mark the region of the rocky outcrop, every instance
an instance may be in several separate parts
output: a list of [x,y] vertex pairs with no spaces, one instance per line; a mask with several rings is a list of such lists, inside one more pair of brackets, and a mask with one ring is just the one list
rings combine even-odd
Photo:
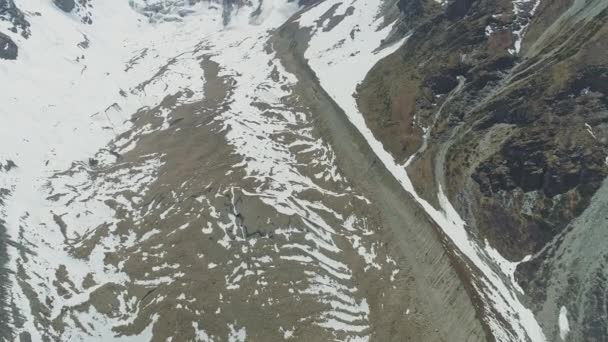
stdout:
[[69,13],[70,12],[74,9],[76,5],[75,0],[55,0],[53,1],[56,6],[65,12]]
[[18,48],[17,46],[10,37],[4,34],[0,33],[0,59],[16,60],[18,53]]
[[[447,166],[454,176],[471,177],[462,182],[478,202],[472,208],[472,217],[480,230],[487,230],[494,244],[502,247],[502,252],[515,259],[537,252],[587,206],[590,199],[608,174],[605,121],[608,115],[605,99],[607,93],[603,82],[606,62],[601,60],[593,51],[607,42],[602,36],[606,30],[605,19],[599,15],[575,33],[561,38],[577,40],[577,46],[565,46],[552,49],[550,57],[540,60],[535,56],[518,64],[503,81],[477,109],[469,114],[472,127],[463,135],[461,141],[453,144]],[[474,152],[489,148],[482,143],[501,134],[488,152]],[[510,243],[503,247],[505,235]],[[463,168],[463,162],[471,166]],[[487,214],[497,211],[501,214]]]
[[28,38],[30,34],[30,26],[29,22],[25,18],[24,13],[15,5],[13,0],[2,0],[0,3],[0,21],[5,21],[9,22],[11,26],[8,28],[11,32],[22,35],[24,38]]
[[[29,38],[31,34],[30,29],[30,24],[26,19],[24,13],[15,5],[13,0],[0,0],[0,22],[5,22],[8,27],[8,31],[20,35],[24,38]],[[7,34],[0,32],[0,59],[9,60],[13,60],[17,59],[18,53],[18,46],[11,37]]]

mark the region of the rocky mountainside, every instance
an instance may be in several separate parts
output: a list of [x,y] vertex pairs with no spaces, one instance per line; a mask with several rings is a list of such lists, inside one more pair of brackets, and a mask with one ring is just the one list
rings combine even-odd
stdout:
[[[359,101],[370,127],[395,158],[405,163],[419,193],[431,203],[438,203],[437,193],[443,189],[466,224],[467,231],[491,254],[497,251],[506,258],[513,285],[520,286],[529,306],[536,314],[548,340],[597,341],[606,339],[605,291],[606,247],[593,248],[592,240],[603,238],[608,218],[597,211],[606,195],[604,181],[608,172],[608,101],[608,55],[602,53],[608,46],[608,1],[541,1],[456,1],[438,6],[435,2],[401,1],[401,7],[416,14],[405,18],[401,25],[411,36],[397,53],[378,64],[367,77]],[[571,332],[560,337],[558,321],[562,312],[567,312]]]
[[0,0],[0,210],[0,341],[605,341],[608,337],[606,302],[608,203],[608,53],[608,3],[604,0],[299,0]]

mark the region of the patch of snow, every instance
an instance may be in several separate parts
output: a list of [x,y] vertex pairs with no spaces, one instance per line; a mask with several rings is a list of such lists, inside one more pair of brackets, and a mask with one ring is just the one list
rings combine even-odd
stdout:
[[201,328],[201,324],[198,322],[193,322],[192,325],[195,331],[195,335],[196,341],[203,342],[211,342],[215,340],[209,336],[206,332],[206,331]]
[[283,330],[283,335],[284,339],[291,339],[289,338],[293,337],[293,335],[295,331],[296,330]]
[[[32,36],[27,40],[21,37],[14,38],[21,49],[18,60],[0,62],[0,90],[4,99],[0,111],[0,144],[5,147],[0,153],[0,159],[13,159],[18,166],[12,173],[0,175],[0,185],[12,191],[0,215],[6,222],[7,233],[13,241],[30,243],[33,257],[25,258],[13,245],[9,245],[10,268],[20,263],[29,278],[52,279],[59,266],[68,267],[70,279],[76,284],[74,300],[86,300],[92,290],[86,291],[80,284],[90,273],[98,284],[110,283],[155,286],[175,282],[171,276],[133,281],[121,269],[122,265],[108,265],[104,260],[108,251],[116,251],[139,243],[135,231],[121,236],[112,233],[117,230],[115,212],[103,201],[111,201],[137,217],[138,213],[132,206],[137,199],[115,194],[122,191],[142,195],[157,176],[155,172],[162,164],[159,156],[151,156],[138,165],[130,166],[131,175],[123,168],[111,174],[112,180],[90,176],[95,171],[86,165],[88,158],[95,156],[104,168],[115,161],[106,150],[102,155],[97,153],[117,136],[131,127],[130,116],[138,111],[153,108],[164,122],[160,129],[168,128],[167,115],[171,110],[161,105],[166,96],[175,95],[177,105],[201,100],[205,82],[196,51],[203,35],[225,30],[221,20],[221,8],[205,1],[190,8],[197,13],[183,18],[180,22],[151,24],[129,6],[129,1],[95,3],[93,10],[93,25],[87,25],[57,9],[49,0],[19,0],[17,5],[27,13],[41,12],[40,16],[30,16]],[[13,277],[9,291],[23,318],[22,328],[12,325],[17,336],[22,330],[30,332],[33,340],[55,339],[70,340],[95,339],[99,336],[83,336],[84,332],[75,321],[67,321],[64,332],[39,330],[29,299]],[[114,340],[118,338],[112,328],[126,322],[123,314],[111,319],[92,310],[80,312],[73,317],[100,336],[100,340]],[[42,301],[51,300],[56,304],[52,310],[59,310],[69,305],[51,284],[39,281],[31,283],[33,295]],[[75,258],[66,247],[68,242],[102,231],[101,236],[87,259]],[[125,153],[135,148],[137,135],[147,134],[158,128],[149,126],[127,138],[114,141],[119,153]],[[283,7],[264,0],[264,30],[279,24],[284,17],[275,15],[267,6]],[[239,14],[231,26],[233,41],[248,27],[237,27],[238,22],[249,24],[243,17],[249,18],[251,8]],[[138,336],[126,340],[150,340],[152,325]],[[64,232],[53,222],[55,213],[70,229]],[[47,200],[48,190],[67,193],[56,200]],[[57,172],[67,170],[75,165],[75,175],[56,177]],[[84,34],[89,40],[89,47],[85,49],[78,45]],[[158,231],[154,230],[142,235],[140,242],[151,237]],[[298,5],[289,3],[291,10]]]
[[562,306],[560,309],[558,320],[560,338],[565,341],[567,336],[570,331],[569,321],[567,316],[568,312],[565,306]]
[[486,37],[492,36],[491,35],[494,31],[494,30],[491,25],[487,25],[485,29],[485,33]]

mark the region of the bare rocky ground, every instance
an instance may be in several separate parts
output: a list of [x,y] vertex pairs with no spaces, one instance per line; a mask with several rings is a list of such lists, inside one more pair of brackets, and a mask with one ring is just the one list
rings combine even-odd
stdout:
[[[464,266],[447,252],[448,244],[437,228],[376,159],[370,148],[316,81],[302,56],[306,33],[289,24],[263,44],[249,40],[202,42],[193,53],[205,81],[203,101],[188,101],[193,95],[189,88],[166,97],[158,107],[142,109],[132,116],[133,126],[87,162],[77,162],[69,169],[52,175],[44,188],[49,210],[48,220],[37,223],[24,211],[22,227],[37,227],[38,245],[57,245],[68,255],[39,261],[24,247],[17,259],[17,280],[29,302],[34,321],[42,340],[83,340],[136,335],[155,341],[219,340],[278,341],[287,340],[314,341],[370,339],[376,341],[481,341],[487,336],[476,309]],[[260,68],[260,74],[243,74],[223,59],[226,50],[234,51],[240,61],[251,57]],[[35,270],[42,266],[57,269],[51,278],[42,280]],[[36,338],[33,331],[20,334],[21,342]],[[171,69],[172,61],[150,80],[158,78]],[[15,241],[22,246],[33,244],[32,237]],[[147,81],[131,91],[146,91]],[[49,284],[42,293],[35,281]]]
[[[469,295],[476,295],[464,289],[468,281],[458,276],[467,277],[463,271],[460,275],[457,269],[464,266],[458,260],[449,255],[450,248],[435,225],[418,205],[398,184],[392,176],[377,159],[361,135],[352,125],[341,110],[317,83],[316,77],[307,65],[302,55],[306,47],[306,32],[288,24],[281,29],[275,47],[280,51],[287,68],[298,76],[298,94],[313,105],[312,110],[320,124],[325,139],[329,140],[336,151],[338,164],[352,182],[369,196],[380,216],[380,224],[387,241],[399,257],[398,265],[404,268],[409,280],[402,289],[420,310],[420,326],[412,327],[407,324],[396,334],[389,332],[376,335],[377,340],[399,340],[404,337],[413,340],[460,340],[467,341],[484,340],[486,336]],[[399,324],[399,317],[384,317],[376,322],[377,328]]]

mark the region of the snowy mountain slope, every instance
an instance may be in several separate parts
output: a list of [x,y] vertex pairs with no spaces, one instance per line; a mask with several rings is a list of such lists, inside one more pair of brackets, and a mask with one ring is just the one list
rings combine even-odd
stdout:
[[[425,182],[391,154],[391,143],[381,139],[362,102],[369,89],[365,81],[374,66],[390,60],[419,34],[402,8],[416,8],[417,4],[383,0],[319,1],[185,1],[137,0],[113,2],[56,0],[52,1],[0,0],[0,47],[7,58],[0,59],[1,94],[0,125],[0,260],[4,266],[0,274],[0,337],[5,340],[124,341],[272,341],[276,340],[337,341],[399,340],[442,341],[458,340],[543,341],[546,335],[514,275],[518,263],[506,261],[494,246],[478,239],[442,191],[442,182]],[[517,39],[505,50],[517,55],[538,2],[515,2],[513,23],[490,21],[489,30],[511,30]],[[448,2],[430,4],[434,10],[445,9],[451,19],[463,10]],[[569,314],[560,312],[560,326],[565,337]],[[454,97],[468,84],[466,78],[459,78]],[[427,198],[435,188],[438,200]],[[426,144],[433,148],[430,132]]]
[[[607,250],[590,247],[586,242],[602,238],[594,225],[606,226],[605,218],[598,217],[594,208],[602,205],[605,194],[603,184],[608,173],[606,138],[606,103],[605,72],[608,60],[599,51],[606,46],[606,2],[541,1],[528,3],[505,1],[454,1],[439,9],[431,2],[402,1],[404,5],[418,4],[419,13],[403,26],[413,28],[413,33],[399,51],[377,64],[360,87],[359,104],[367,125],[395,159],[404,162],[417,194],[436,207],[442,206],[442,190],[464,222],[466,232],[476,240],[480,254],[496,261],[498,267],[490,266],[511,291],[534,315],[547,340],[601,340],[606,334],[603,324],[604,309],[595,305],[604,302],[604,262],[593,262],[580,269],[572,265],[583,260],[600,260]],[[566,315],[570,321],[570,332],[560,337]],[[579,217],[593,217],[581,225]]]
[[[353,270],[382,280],[384,293],[398,290],[390,285],[400,272],[375,234],[366,199],[352,190],[337,169],[328,144],[318,140],[302,106],[289,100],[290,77],[267,49],[268,29],[277,26],[298,7],[288,3],[261,8],[251,27],[249,11],[230,18],[233,26],[223,27],[223,10],[213,4],[201,4],[199,14],[187,16],[179,23],[150,23],[126,6],[94,7],[93,25],[85,26],[49,5],[37,4],[42,16],[30,20],[33,36],[20,41],[20,56],[14,63],[2,65],[5,76],[16,82],[2,91],[12,101],[9,108],[24,115],[3,114],[12,129],[3,133],[4,144],[15,146],[2,157],[18,165],[3,177],[4,187],[10,190],[10,200],[3,209],[8,233],[15,247],[10,253],[11,285],[8,302],[19,311],[8,323],[13,334],[34,339],[87,340],[166,338],[229,339],[307,336],[367,339],[370,335],[370,308]],[[250,300],[258,314],[235,314]],[[305,311],[289,314],[290,294]],[[47,57],[34,52],[49,49],[62,51],[63,55]],[[189,135],[176,144],[175,137],[196,128],[198,140]],[[40,101],[30,101],[23,93],[40,95]],[[261,66],[256,75],[244,61]],[[204,147],[186,152],[188,143]],[[213,160],[227,155],[233,156],[214,165]],[[377,298],[374,311],[385,301]],[[174,239],[181,243],[159,244]],[[186,155],[199,156],[187,162]],[[271,323],[272,330],[259,327]],[[177,328],[172,317],[179,317]]]

